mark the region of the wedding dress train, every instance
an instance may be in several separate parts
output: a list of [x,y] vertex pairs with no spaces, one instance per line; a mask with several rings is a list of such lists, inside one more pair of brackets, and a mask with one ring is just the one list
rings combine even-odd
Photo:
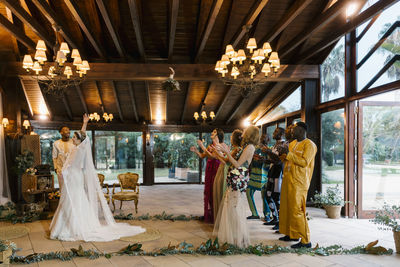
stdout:
[[111,212],[99,183],[96,171],[93,163],[89,138],[86,138],[84,141],[73,149],[67,159],[62,170],[62,174],[64,178],[64,184],[62,188],[60,201],[50,226],[50,238],[66,241],[76,241],[80,240],[87,241],[112,241],[124,236],[133,236],[145,232],[144,228],[123,223],[116,223]]

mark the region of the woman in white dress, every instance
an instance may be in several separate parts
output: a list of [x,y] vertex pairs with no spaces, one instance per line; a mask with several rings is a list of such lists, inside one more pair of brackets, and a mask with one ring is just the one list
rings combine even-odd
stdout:
[[247,204],[246,191],[249,173],[248,168],[252,160],[255,149],[255,145],[258,144],[259,138],[259,129],[254,126],[250,126],[243,133],[241,146],[243,149],[236,159],[231,154],[228,147],[225,144],[216,146],[217,151],[225,153],[228,157],[228,159],[232,165],[229,170],[227,176],[227,189],[224,195],[222,203],[219,209],[215,223],[213,235],[217,237],[220,242],[226,242],[244,248],[248,247],[250,243],[249,233],[246,220]]
[[83,117],[83,125],[81,131],[75,132],[72,139],[75,146],[68,156],[62,170],[62,174],[64,178],[64,184],[61,191],[60,201],[50,226],[50,238],[66,241],[112,241],[124,236],[132,236],[145,232],[144,228],[123,223],[116,223],[109,207],[106,201],[93,163],[90,142],[89,138],[86,138],[86,127],[89,119],[86,113]]

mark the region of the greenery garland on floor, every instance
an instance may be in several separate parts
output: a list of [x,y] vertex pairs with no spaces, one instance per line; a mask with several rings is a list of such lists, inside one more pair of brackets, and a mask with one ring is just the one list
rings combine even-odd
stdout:
[[130,213],[126,215],[122,214],[116,215],[113,217],[118,220],[140,220],[138,221],[145,220],[161,220],[180,221],[201,220],[202,220],[202,216],[186,215],[179,215],[167,214],[164,210],[161,214],[151,215],[147,214],[135,217]]
[[209,240],[201,244],[197,249],[192,244],[183,242],[175,246],[170,245],[151,252],[142,251],[142,243],[131,244],[117,252],[103,253],[93,249],[85,250],[80,245],[78,249],[73,248],[69,251],[61,251],[45,253],[36,253],[25,256],[16,256],[14,252],[10,259],[12,263],[23,263],[28,264],[48,260],[58,259],[62,261],[69,261],[76,257],[85,257],[91,259],[95,259],[101,257],[111,258],[113,256],[123,255],[138,256],[161,256],[181,254],[202,255],[228,255],[251,254],[260,256],[265,255],[288,253],[296,253],[300,255],[317,255],[324,256],[335,255],[364,254],[387,255],[391,255],[394,251],[377,245],[378,241],[371,242],[366,246],[358,246],[351,249],[346,249],[339,245],[334,245],[326,247],[319,247],[318,245],[314,248],[307,248],[293,249],[276,245],[272,246],[260,244],[242,249],[234,245],[226,243],[220,245],[217,239],[213,240]]

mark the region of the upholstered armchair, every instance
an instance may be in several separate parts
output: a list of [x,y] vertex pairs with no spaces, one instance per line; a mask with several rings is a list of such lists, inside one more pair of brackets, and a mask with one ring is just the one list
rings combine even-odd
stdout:
[[[98,177],[100,184],[101,188],[105,188],[104,187],[105,176],[103,174],[99,174],[98,172]],[[109,188],[107,184],[106,185],[107,193],[104,193],[104,195],[107,201],[108,204],[110,201]]]
[[114,200],[118,200],[121,202],[120,207],[121,210],[123,201],[131,201],[133,200],[135,204],[135,210],[137,214],[137,209],[139,194],[139,182],[138,184],[139,175],[135,173],[126,172],[128,173],[119,174],[118,177],[119,182],[121,191],[119,192],[115,192],[115,183],[114,185],[112,195],[112,201],[115,212],[115,205]]

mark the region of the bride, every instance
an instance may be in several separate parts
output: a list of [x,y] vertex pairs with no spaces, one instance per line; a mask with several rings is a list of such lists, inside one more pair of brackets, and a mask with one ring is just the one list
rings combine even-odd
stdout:
[[86,137],[86,128],[89,118],[86,113],[83,117],[83,125],[81,131],[75,132],[72,139],[75,146],[67,158],[62,170],[62,174],[64,178],[64,185],[62,188],[60,201],[50,226],[50,238],[66,241],[109,241],[118,239],[123,236],[132,236],[145,232],[145,228],[122,223],[116,223],[102,191],[95,168],[93,163],[90,142],[89,138]]

